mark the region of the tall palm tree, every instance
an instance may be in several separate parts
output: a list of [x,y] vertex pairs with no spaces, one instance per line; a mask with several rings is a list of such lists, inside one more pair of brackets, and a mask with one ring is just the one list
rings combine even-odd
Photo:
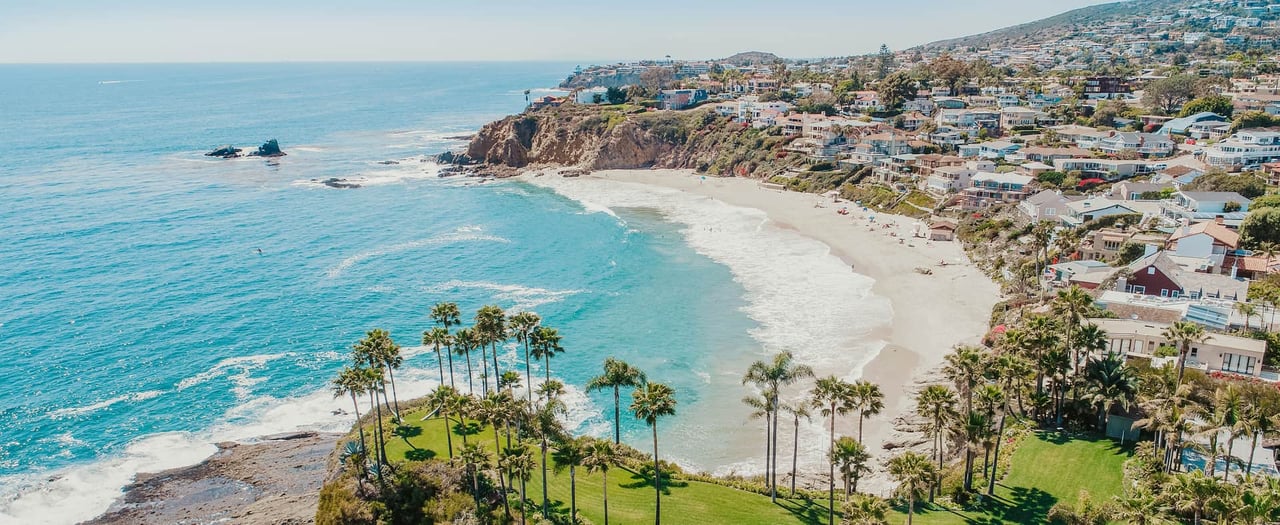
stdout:
[[757,361],[750,365],[743,379],[743,384],[752,383],[761,388],[770,399],[766,405],[767,428],[772,429],[767,440],[767,447],[770,451],[767,459],[766,480],[771,492],[771,500],[776,502],[777,440],[777,419],[779,402],[778,398],[781,387],[790,385],[802,379],[813,377],[814,373],[811,367],[795,362],[794,355],[788,351],[776,353],[770,361]]
[[842,505],[843,518],[841,522],[842,525],[889,525],[886,517],[890,510],[890,506],[884,499],[871,495],[855,494],[853,498]]
[[559,396],[563,391],[563,385],[558,381],[546,381],[539,387],[540,394],[543,399],[542,404],[536,407],[533,412],[531,429],[541,441],[542,469],[542,509],[544,519],[550,519],[547,468],[547,463],[549,443],[556,440],[563,439],[566,433],[557,416],[565,413],[566,408]]
[[531,335],[531,356],[535,359],[540,359],[544,360],[545,381],[550,381],[550,358],[559,353],[563,353],[564,349],[561,345],[561,337],[556,329],[544,326],[539,326]]
[[1193,514],[1193,525],[1199,525],[1201,517],[1205,515],[1206,508],[1211,500],[1218,495],[1220,488],[1216,480],[1206,474],[1203,470],[1195,469],[1173,476],[1171,486],[1165,487],[1165,491],[1170,497],[1175,510],[1185,513],[1189,512]]
[[[954,391],[943,385],[929,385],[918,393],[916,399],[916,413],[927,419],[927,428],[933,435],[932,452],[938,466],[936,471],[941,473],[943,461],[944,432],[958,415],[955,409],[957,401]],[[935,479],[930,491],[931,501],[935,491],[940,483],[940,479]]]
[[451,460],[454,456],[454,448],[452,444],[452,436],[453,434],[450,415],[454,397],[458,395],[457,391],[453,387],[446,385],[440,385],[429,396],[433,406],[437,407],[444,421],[448,452]]
[[564,468],[568,468],[570,480],[570,523],[578,523],[576,508],[576,469],[584,464],[586,454],[591,438],[583,437],[579,438],[567,437],[557,443],[553,456],[556,472],[561,472]]
[[790,477],[791,486],[790,491],[791,497],[795,498],[798,460],[799,426],[802,419],[806,421],[811,420],[811,414],[807,405],[801,402],[793,402],[789,403],[783,403],[780,410],[791,416],[793,420],[793,442],[792,467]]
[[480,506],[480,487],[479,480],[480,470],[488,466],[492,458],[491,454],[485,449],[478,444],[474,443],[465,444],[460,453],[460,457],[467,468],[468,474],[471,478],[472,484],[472,491],[473,497],[478,509]]
[[1108,334],[1094,323],[1089,323],[1082,326],[1077,334],[1076,354],[1074,357],[1077,367],[1074,372],[1079,373],[1079,364],[1086,364],[1091,355],[1102,355],[1107,348],[1109,343]]
[[360,414],[358,396],[366,393],[367,388],[364,371],[357,367],[348,366],[343,368],[332,382],[334,398],[346,395],[350,395],[356,417],[355,427],[359,434],[360,441],[361,467],[358,478],[363,476],[364,471],[363,462],[367,459],[368,451],[363,428],[360,422]]
[[[977,391],[977,410],[985,416],[989,422],[996,422],[998,414],[1006,401],[1003,391],[994,385],[982,385]],[[989,475],[987,470],[992,466],[991,456],[994,446],[998,443],[999,435],[1003,431],[1001,427],[1000,432],[987,434],[987,439],[983,441],[984,455],[983,475],[990,480],[994,480],[994,468]]]
[[1243,316],[1245,320],[1244,329],[1246,333],[1250,332],[1250,322],[1253,316],[1258,315],[1258,311],[1256,305],[1249,303],[1237,302],[1232,306],[1236,312]]
[[[441,352],[442,347],[446,347],[451,343],[452,338],[447,330],[441,327],[434,327],[423,332],[422,343],[425,346],[432,346],[436,354],[440,376],[440,385],[445,384],[444,359]],[[449,362],[450,386],[453,386],[452,379],[452,358],[450,354],[448,358]]]
[[[490,425],[492,428],[495,446],[495,450],[502,450],[499,427],[508,419],[506,394],[493,390],[476,404],[474,414],[482,423]],[[503,499],[505,515],[510,519],[510,509],[506,497],[507,493],[503,476],[499,475],[498,480]]]
[[[1065,341],[1068,349],[1072,352],[1078,352],[1078,344],[1073,333],[1083,320],[1085,314],[1094,303],[1094,299],[1083,289],[1073,284],[1071,287],[1065,290],[1060,290],[1053,302],[1053,311],[1066,320]],[[1079,362],[1078,356],[1074,361],[1073,371],[1078,372]]]
[[[357,360],[362,360],[370,366],[379,370],[385,370],[390,377],[393,404],[392,408],[395,421],[399,421],[398,399],[395,393],[394,370],[402,365],[403,359],[400,353],[400,348],[391,338],[387,330],[375,329],[368,332],[365,338],[356,343],[353,348]],[[385,380],[382,389],[385,397]]]
[[1250,454],[1246,468],[1245,477],[1251,476],[1254,459],[1254,452],[1257,448],[1258,441],[1275,432],[1280,425],[1280,416],[1277,412],[1276,407],[1268,405],[1266,400],[1262,396],[1252,395],[1250,399],[1248,410],[1246,414],[1247,429],[1252,439]]
[[[1047,353],[1060,345],[1061,340],[1057,332],[1056,320],[1046,316],[1032,316],[1027,323],[1026,329],[1028,333],[1027,340],[1028,359],[1037,365],[1043,362]],[[1046,376],[1044,367],[1038,367],[1036,377],[1037,393],[1044,393],[1044,381]]]
[[862,443],[847,436],[843,436],[837,440],[832,450],[830,461],[836,464],[841,476],[844,485],[845,501],[849,500],[850,494],[857,491],[857,484],[861,477],[870,471],[867,463],[870,459],[870,455]]
[[378,402],[378,396],[380,392],[385,394],[382,390],[384,377],[382,372],[375,368],[359,368],[365,391],[370,395],[370,401],[376,412],[376,421],[374,427],[375,450],[377,474],[380,486],[384,484],[383,467],[389,463],[386,458],[385,443],[383,432],[383,418],[381,410],[382,404]]
[[[459,324],[460,311],[456,303],[448,302],[441,302],[432,307],[430,313],[430,317],[443,328],[447,335],[449,332],[449,328]],[[454,373],[452,357],[454,353],[451,346],[453,342],[452,337],[442,342],[446,349],[445,354],[448,360],[449,372],[450,386],[456,389],[454,382]]]
[[614,444],[620,444],[620,388],[625,387],[637,387],[644,383],[646,379],[644,372],[624,361],[610,357],[606,359],[603,365],[603,374],[592,378],[587,384],[587,392],[608,389],[612,389],[615,408],[615,435]]
[[1138,379],[1133,369],[1126,365],[1122,357],[1115,355],[1108,355],[1103,359],[1091,358],[1085,368],[1086,394],[1085,399],[1098,409],[1100,430],[1106,431],[1113,406],[1118,405],[1127,410],[1138,391]]
[[909,451],[891,459],[888,463],[889,474],[899,483],[899,490],[906,495],[908,502],[908,525],[913,522],[914,505],[919,493],[936,478],[933,465],[928,458],[921,454]]
[[[817,380],[811,394],[811,405],[819,411],[821,415],[828,418],[830,425],[829,457],[834,456],[835,438],[834,429],[836,417],[847,413],[851,408],[851,393],[852,385],[834,376],[830,376]],[[834,525],[834,497],[835,463],[829,461],[829,516],[828,525]]]
[[764,435],[766,439],[766,449],[764,459],[764,471],[763,478],[764,482],[768,487],[771,469],[770,461],[772,449],[771,429],[772,427],[770,417],[774,409],[772,405],[773,396],[767,392],[760,395],[751,395],[743,397],[742,402],[753,410],[749,413],[749,419],[763,419],[765,423]]
[[1229,482],[1231,465],[1234,459],[1232,452],[1235,440],[1247,434],[1249,422],[1246,402],[1239,387],[1234,384],[1228,384],[1216,391],[1214,401],[1214,410],[1221,413],[1222,431],[1226,431],[1228,436],[1225,453],[1225,464],[1223,480]]
[[527,446],[521,444],[514,447],[505,448],[501,462],[503,469],[512,474],[514,478],[520,481],[520,497],[521,523],[527,523],[527,494],[526,489],[528,481],[532,478],[532,474],[536,464],[532,453]]
[[965,400],[964,413],[972,411],[973,391],[983,376],[986,359],[985,352],[977,347],[964,345],[959,347],[953,352],[945,356],[945,365],[943,371],[947,378],[954,382],[957,388]]
[[1110,508],[1105,502],[1101,504],[1094,502],[1086,490],[1081,490],[1078,495],[1077,500],[1074,504],[1064,502],[1060,502],[1051,507],[1047,516],[1051,521],[1065,525],[1106,525],[1111,514]]
[[878,385],[864,380],[855,382],[851,391],[852,397],[852,407],[858,414],[858,442],[863,443],[863,424],[866,419],[881,412],[884,407],[882,391]]
[[453,335],[454,348],[454,352],[465,357],[467,368],[468,394],[475,395],[473,380],[474,375],[470,356],[472,352],[478,344],[474,331],[469,328],[461,328]]
[[608,472],[612,467],[621,463],[622,457],[616,445],[605,440],[593,440],[586,449],[582,464],[590,472],[601,472],[603,480],[602,488],[603,502],[604,525],[608,525]]
[[536,313],[528,311],[523,311],[512,315],[509,319],[508,325],[517,342],[523,346],[524,359],[526,367],[526,378],[530,378],[529,388],[527,390],[527,400],[532,404],[532,393],[533,389],[531,379],[530,350],[530,339],[533,332],[541,322],[541,318]]
[[482,334],[482,340],[489,344],[494,373],[495,388],[497,388],[498,379],[501,375],[497,359],[497,345],[506,341],[508,337],[507,322],[504,310],[496,305],[485,305],[478,310],[475,316],[476,329]]
[[637,418],[643,421],[652,428],[654,448],[654,468],[653,477],[655,489],[655,525],[660,525],[661,517],[660,503],[661,497],[661,477],[658,452],[658,435],[657,422],[662,417],[674,415],[676,406],[675,391],[670,387],[661,383],[646,382],[643,386],[637,387],[632,394],[633,400],[630,409]]
[[973,478],[974,449],[984,446],[991,431],[991,421],[982,413],[973,410],[959,422],[958,433],[963,439],[965,451],[964,476],[964,491],[972,490]]
[[1162,525],[1170,522],[1163,516],[1168,512],[1169,508],[1160,498],[1149,490],[1144,488],[1138,488],[1125,495],[1117,496],[1113,502],[1111,518],[1133,525]]
[[1208,337],[1203,327],[1193,322],[1185,321],[1177,321],[1163,331],[1162,336],[1168,341],[1174,344],[1179,350],[1177,384],[1181,385],[1184,376],[1186,361],[1191,349],[1192,344],[1203,343]]

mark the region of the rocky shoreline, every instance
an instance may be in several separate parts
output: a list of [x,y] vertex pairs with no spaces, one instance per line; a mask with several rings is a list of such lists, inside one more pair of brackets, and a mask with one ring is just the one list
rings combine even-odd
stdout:
[[297,432],[263,437],[253,443],[219,443],[217,453],[199,464],[151,474],[140,474],[134,483],[126,487],[123,495],[102,515],[83,524],[88,525],[153,525],[224,523],[275,525],[300,525],[314,523],[319,491],[327,475],[329,458],[340,434],[313,432]]

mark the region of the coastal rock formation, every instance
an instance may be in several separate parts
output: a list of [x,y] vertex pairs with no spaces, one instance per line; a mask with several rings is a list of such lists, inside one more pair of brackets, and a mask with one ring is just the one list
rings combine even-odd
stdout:
[[231,145],[223,145],[203,155],[207,156],[227,159],[247,156],[271,158],[279,157],[287,155],[280,148],[277,139],[270,139],[262,145],[247,154],[242,154],[243,149],[235,147]]
[[508,177],[529,166],[573,167],[588,170],[661,168],[687,168],[718,175],[770,176],[792,166],[803,164],[802,156],[790,154],[785,148],[794,139],[744,127],[705,109],[682,112],[631,110],[575,106],[563,106],[511,116],[484,126],[462,153],[446,153],[438,157],[439,162],[463,165],[479,164],[477,173]]
[[262,145],[257,148],[257,150],[248,154],[249,156],[266,157],[278,157],[286,155],[280,148],[276,139],[270,139]]
[[223,145],[203,155],[207,156],[225,158],[232,158],[239,157],[242,149],[229,145]]

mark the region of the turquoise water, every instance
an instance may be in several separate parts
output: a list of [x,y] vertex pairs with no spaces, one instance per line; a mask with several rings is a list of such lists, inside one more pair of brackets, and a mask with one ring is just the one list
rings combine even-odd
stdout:
[[[572,386],[584,384],[607,355],[627,359],[678,390],[682,413],[672,423],[696,434],[698,406],[715,395],[711,387],[740,366],[741,356],[760,352],[740,277],[689,244],[682,226],[647,208],[617,208],[616,215],[596,213],[550,189],[518,182],[484,183],[435,177],[435,166],[420,158],[461,144],[455,137],[524,106],[524,89],[554,85],[573,64],[368,64],[0,66],[0,288],[0,523],[69,523],[103,510],[133,473],[192,463],[212,451],[209,442],[301,428],[337,429],[350,423],[324,384],[346,362],[346,349],[371,327],[386,328],[403,346],[416,348],[431,303],[454,299],[467,311],[492,302],[510,310],[533,309],[564,333],[567,353],[552,360],[552,373]],[[572,391],[569,421],[583,433],[605,433],[607,397]],[[290,155],[274,161],[205,159],[200,153],[227,142],[249,147],[274,136]],[[427,392],[436,373],[434,355],[408,347],[407,369],[398,375],[401,396]],[[333,176],[361,179],[366,186],[355,190],[331,190],[308,181]],[[637,444],[647,436],[629,420],[623,430]]]

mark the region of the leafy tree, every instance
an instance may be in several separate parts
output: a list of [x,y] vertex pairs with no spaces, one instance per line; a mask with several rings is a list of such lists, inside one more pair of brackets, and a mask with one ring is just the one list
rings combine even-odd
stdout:
[[960,84],[969,78],[969,65],[963,61],[958,60],[949,55],[943,55],[930,63],[928,70],[931,78],[942,81],[949,89],[951,95],[958,95]]
[[1230,213],[1237,212],[1241,210],[1242,206],[1239,202],[1233,201],[1226,201],[1223,206],[1223,213]]
[[1237,115],[1232,124],[1230,131],[1233,132],[1245,129],[1271,127],[1280,124],[1280,120],[1262,111],[1251,111]]
[[1096,126],[1115,127],[1115,118],[1122,118],[1127,117],[1132,113],[1132,109],[1122,100],[1102,100],[1098,105],[1092,117],[1092,124]]
[[1142,257],[1146,250],[1145,245],[1140,243],[1126,242],[1121,247],[1116,257],[1116,263],[1119,265],[1126,265]]
[[661,492],[661,477],[658,452],[658,435],[657,422],[662,417],[674,415],[676,406],[675,391],[667,385],[649,382],[633,391],[633,402],[630,407],[634,415],[652,428],[654,451],[654,465],[653,480],[655,488],[655,525],[660,525],[661,512],[660,508]]
[[1230,119],[1234,110],[1232,99],[1222,95],[1208,95],[1191,101],[1184,105],[1182,110],[1178,116],[1183,117],[1203,112],[1210,112],[1218,114]]
[[1060,188],[1066,177],[1066,174],[1056,171],[1047,171],[1037,175],[1036,180],[1040,183]]
[[876,61],[877,75],[877,79],[884,79],[888,77],[895,66],[894,61],[894,55],[886,44],[882,44],[879,49]]
[[1154,111],[1158,111],[1167,114],[1172,114],[1194,97],[1196,93],[1198,77],[1190,74],[1179,74],[1163,79],[1154,80],[1145,86],[1142,101],[1143,105]]
[[615,444],[620,443],[620,388],[625,387],[639,387],[647,380],[643,371],[623,361],[610,357],[605,360],[603,367],[604,373],[591,379],[587,384],[587,391],[591,392],[599,390],[612,389],[615,407]]
[[610,104],[621,104],[625,102],[627,98],[627,94],[626,91],[617,87],[610,87],[606,89],[605,98]]
[[877,92],[881,103],[887,111],[892,111],[900,110],[904,101],[915,98],[916,92],[915,83],[906,72],[901,71],[890,74],[877,84]]
[[1266,193],[1265,183],[1253,173],[1230,174],[1220,170],[1215,170],[1204,174],[1188,184],[1186,190],[1192,191],[1236,192],[1247,198],[1251,199],[1262,196]]
[[935,477],[934,467],[927,457],[921,454],[909,451],[891,459],[888,464],[889,473],[899,484],[898,490],[905,495],[908,501],[908,525],[912,523],[916,498]]
[[765,416],[768,420],[771,431],[769,451],[770,455],[768,470],[773,474],[767,481],[771,489],[771,499],[776,500],[777,419],[778,413],[780,388],[805,378],[813,377],[813,370],[809,366],[796,363],[792,352],[784,351],[777,354],[769,361],[756,361],[749,367],[742,383],[754,383],[764,391],[767,398]]
[[669,85],[675,79],[675,74],[672,68],[666,67],[649,67],[640,74],[639,83],[649,94],[654,94]]
[[841,525],[889,525],[886,517],[890,509],[886,501],[878,497],[870,495],[856,494],[853,498],[842,505],[842,516]]
[[1280,194],[1269,194],[1261,196],[1254,199],[1250,203],[1250,211],[1258,210],[1263,208],[1280,207]]
[[1241,236],[1241,245],[1249,249],[1257,249],[1266,243],[1280,244],[1280,207],[1270,207],[1252,211],[1243,220],[1239,229]]

